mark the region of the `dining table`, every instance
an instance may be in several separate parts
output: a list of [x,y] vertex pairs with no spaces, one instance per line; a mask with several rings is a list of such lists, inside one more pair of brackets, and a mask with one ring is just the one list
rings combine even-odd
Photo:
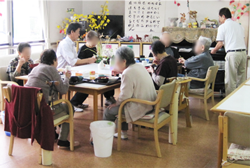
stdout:
[[[70,99],[71,92],[78,92],[93,95],[93,119],[94,121],[98,120],[98,95],[101,95],[101,106],[103,106],[103,93],[116,89],[120,87],[120,82],[118,82],[113,84],[107,85],[103,84],[85,83],[81,83],[74,85],[70,85],[69,88],[68,92],[66,96],[69,101]],[[95,71],[95,77],[97,77],[100,75],[104,75],[110,77],[111,75],[112,68],[108,65],[104,67],[101,68],[95,63],[91,64],[72,67],[71,69],[72,75],[80,75],[87,79],[90,77],[90,71]],[[15,79],[22,80],[24,85],[28,80],[28,75],[24,75],[26,76],[19,76]],[[61,70],[63,70],[62,67]]]
[[239,86],[239,87],[213,107],[210,109],[212,112],[216,112],[219,113],[218,120],[218,156],[217,167],[220,168],[221,166],[222,161],[223,143],[223,117],[225,112],[232,112],[242,114],[250,115],[250,78],[249,78]]

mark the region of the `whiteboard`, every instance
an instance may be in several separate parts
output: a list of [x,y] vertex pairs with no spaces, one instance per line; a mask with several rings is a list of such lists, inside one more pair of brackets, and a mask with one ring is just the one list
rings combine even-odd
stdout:
[[160,0],[131,0],[129,1],[125,1],[125,32],[161,32],[162,28],[163,26],[164,28],[165,12],[165,8],[166,6],[164,1]]

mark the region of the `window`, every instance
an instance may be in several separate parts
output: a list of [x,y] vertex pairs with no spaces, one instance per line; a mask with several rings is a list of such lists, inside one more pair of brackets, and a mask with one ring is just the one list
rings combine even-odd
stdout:
[[43,40],[42,25],[39,9],[39,0],[31,0],[25,3],[21,0],[13,0],[13,26],[14,30],[13,34],[14,38],[14,43],[35,41],[39,41]]
[[0,0],[0,44],[7,44],[8,42],[8,22],[7,17],[8,19],[7,12],[7,0]]
[[44,46],[44,40],[42,28],[42,20],[40,15],[40,11],[39,0],[0,0],[0,54],[12,54],[16,53],[15,49],[17,45],[21,42],[29,42],[34,50],[38,50],[42,51]]

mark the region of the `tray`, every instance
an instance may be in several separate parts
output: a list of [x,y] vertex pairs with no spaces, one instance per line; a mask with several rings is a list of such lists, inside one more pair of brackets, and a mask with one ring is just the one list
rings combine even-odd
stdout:
[[92,80],[84,78],[82,82],[83,83],[100,84],[98,85],[112,85],[117,83],[121,83],[121,78],[117,78],[117,80],[109,81],[106,83],[101,83],[94,80]]

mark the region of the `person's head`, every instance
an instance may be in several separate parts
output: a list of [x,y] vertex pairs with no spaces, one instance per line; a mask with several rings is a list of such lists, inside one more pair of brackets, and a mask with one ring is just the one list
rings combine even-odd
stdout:
[[133,51],[131,48],[123,46],[123,47],[118,48],[115,55],[115,67],[118,71],[123,72],[126,68],[132,64],[135,64],[134,52]]
[[87,43],[88,43],[93,46],[96,46],[99,40],[99,37],[97,32],[92,30],[88,32],[86,36]]
[[151,51],[153,55],[155,60],[159,61],[163,56],[166,56],[165,46],[162,41],[159,40],[154,42],[151,44]]
[[195,45],[195,52],[197,55],[202,53],[205,52],[209,51],[209,49],[211,45],[212,42],[211,39],[206,37],[200,36]]
[[55,51],[52,49],[47,49],[46,51],[45,49],[41,55],[40,59],[40,63],[41,63],[53,66],[56,68],[58,64],[57,59],[57,57]]
[[27,62],[30,58],[31,54],[31,47],[29,43],[19,43],[18,48],[17,46],[17,51],[20,58],[24,58]]
[[72,41],[76,41],[80,35],[80,31],[82,27],[81,24],[77,23],[73,23],[69,24],[69,25],[66,32],[69,37],[70,37]]
[[170,46],[172,42],[171,35],[170,36],[169,32],[166,32],[166,31],[162,33],[160,40],[162,41],[165,46],[165,47],[169,47]]
[[219,12],[219,21],[222,25],[224,23],[226,19],[228,19],[232,17],[231,12],[228,8],[224,7],[226,8],[221,8]]

